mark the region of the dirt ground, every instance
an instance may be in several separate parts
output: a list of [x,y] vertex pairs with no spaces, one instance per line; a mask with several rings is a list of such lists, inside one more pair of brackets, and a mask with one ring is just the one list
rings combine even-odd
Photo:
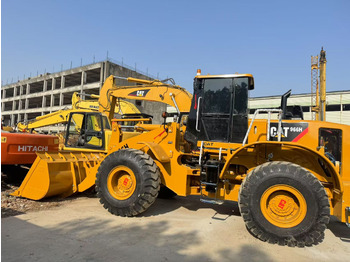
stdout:
[[237,203],[226,202],[222,205],[213,205],[201,203],[197,197],[176,197],[172,199],[159,199],[144,213],[137,217],[127,218],[114,216],[104,209],[93,193],[82,194],[65,199],[53,198],[43,201],[33,201],[14,197],[7,195],[19,186],[21,179],[20,171],[15,171],[16,177],[9,177],[8,170],[3,170],[2,179],[2,214],[1,227],[2,249],[1,254],[3,261],[153,261],[160,261],[164,262],[175,261],[239,261],[347,261],[350,255],[350,229],[343,223],[332,217],[322,242],[312,247],[298,248],[283,247],[266,243],[254,238],[247,230],[239,213]]

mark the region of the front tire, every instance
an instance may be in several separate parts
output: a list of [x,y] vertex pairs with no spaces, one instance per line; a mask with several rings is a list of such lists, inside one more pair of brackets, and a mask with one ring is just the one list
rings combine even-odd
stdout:
[[256,237],[262,240],[282,245],[295,246],[308,246],[319,243],[323,238],[325,230],[330,218],[330,209],[327,194],[324,188],[318,179],[308,171],[300,166],[287,162],[276,161],[263,164],[256,168],[247,175],[240,188],[239,199],[239,209],[249,231]]
[[160,186],[160,173],[159,169],[151,157],[140,150],[130,149],[124,149],[114,152],[106,157],[101,164],[98,170],[96,178],[96,187],[97,195],[100,199],[100,203],[112,214],[120,216],[135,216],[147,210],[153,203],[157,197]]

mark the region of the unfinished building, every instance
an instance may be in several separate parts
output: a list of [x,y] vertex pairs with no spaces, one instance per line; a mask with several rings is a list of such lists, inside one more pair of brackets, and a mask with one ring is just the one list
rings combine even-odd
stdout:
[[[71,106],[71,99],[74,92],[89,94],[98,94],[106,78],[110,75],[114,75],[124,77],[131,77],[143,79],[154,79],[149,75],[127,66],[117,64],[107,60],[102,62],[95,63],[55,73],[47,73],[38,76],[2,86],[1,91],[1,114],[4,125],[10,126],[14,126],[19,122],[33,119],[38,116],[57,111]],[[141,101],[133,101],[140,110],[140,111],[151,115],[155,115],[154,122],[161,122],[161,110],[166,111],[166,106],[157,105],[151,102]],[[122,79],[116,79],[117,85],[133,85]]]

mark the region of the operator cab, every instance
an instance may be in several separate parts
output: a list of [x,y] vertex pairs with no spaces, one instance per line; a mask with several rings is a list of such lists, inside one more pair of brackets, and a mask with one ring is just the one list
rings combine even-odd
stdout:
[[228,75],[197,75],[194,80],[194,92],[190,112],[188,118],[185,139],[192,144],[192,149],[197,148],[197,141],[225,142],[228,143],[242,143],[248,128],[248,90],[254,90],[254,84],[253,76],[248,74],[232,74]]
[[105,144],[104,131],[111,129],[109,122],[106,116],[98,112],[94,113],[78,112],[80,113],[71,113],[69,119],[67,127],[65,147],[81,148],[102,150],[105,148]]

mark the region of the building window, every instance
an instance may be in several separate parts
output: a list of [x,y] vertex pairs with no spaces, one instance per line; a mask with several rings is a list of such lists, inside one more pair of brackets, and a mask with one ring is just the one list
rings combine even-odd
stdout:
[[326,105],[326,111],[340,111],[340,105],[339,104],[337,105]]
[[302,106],[302,111],[305,112],[310,112],[310,107],[308,106]]
[[343,104],[343,111],[350,111],[350,104]]

